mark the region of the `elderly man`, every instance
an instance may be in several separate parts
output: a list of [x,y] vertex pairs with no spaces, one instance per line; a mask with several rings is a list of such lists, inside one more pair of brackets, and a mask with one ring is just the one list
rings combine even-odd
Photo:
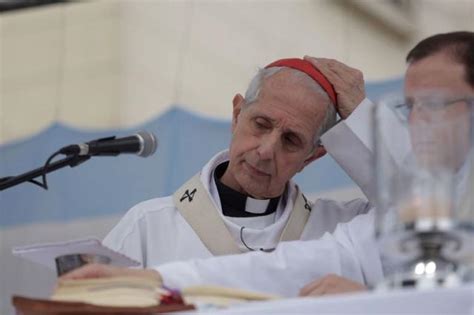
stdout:
[[[364,289],[364,285],[373,285],[383,277],[381,260],[372,234],[373,224],[373,210],[367,214],[358,216],[348,223],[340,224],[332,234],[325,234],[321,239],[304,242],[288,242],[280,244],[274,252],[266,254],[256,252],[244,255],[215,257],[210,259],[171,263],[145,270],[133,270],[97,265],[92,265],[76,270],[64,277],[69,278],[106,277],[127,274],[156,277],[168,285],[179,287],[200,283],[212,283],[254,289],[291,296],[296,295],[303,284],[309,280],[316,279],[301,290],[302,295],[319,295],[352,291]],[[465,97],[454,106],[468,109],[466,100],[474,98],[473,62],[472,53],[474,46],[474,34],[469,32],[459,32],[433,36],[419,43],[410,53],[408,59],[409,64],[405,82],[405,93],[409,97],[419,89],[430,88],[448,90],[454,95]],[[343,78],[343,71],[348,70],[335,61],[310,59],[331,79],[332,75],[339,75],[332,78],[339,97],[344,97],[343,91],[349,91],[339,79]],[[357,112],[363,118],[362,112],[368,106],[360,106],[350,117],[354,118]],[[367,174],[352,173],[355,178],[364,181]],[[350,128],[350,119],[338,125],[342,128]],[[368,193],[373,188],[369,182],[365,181]],[[365,146],[366,153],[370,155],[370,146]]]
[[[229,149],[216,155],[199,173],[181,187],[173,196],[146,201],[132,208],[106,237],[104,244],[141,262],[144,268],[176,260],[211,257],[215,255],[234,254],[255,250],[272,251],[280,241],[316,239],[333,230],[339,222],[348,221],[357,215],[369,211],[368,202],[356,199],[348,204],[319,199],[313,208],[290,178],[327,152],[319,143],[319,137],[336,123],[336,94],[327,79],[307,61],[300,59],[282,59],[259,71],[251,83],[244,97],[237,93],[233,100],[232,139]],[[360,102],[364,97],[364,90],[360,89],[351,101]],[[344,109],[347,102],[339,100],[338,109]],[[338,134],[334,140],[345,135]]]

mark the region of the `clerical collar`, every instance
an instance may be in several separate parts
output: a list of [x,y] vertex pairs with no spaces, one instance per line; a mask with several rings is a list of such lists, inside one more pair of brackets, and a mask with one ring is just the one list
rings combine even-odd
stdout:
[[223,184],[220,179],[227,169],[229,162],[224,162],[216,167],[214,174],[214,178],[220,199],[223,213],[225,216],[234,217],[251,217],[262,216],[274,213],[277,209],[280,198],[281,196],[270,199],[261,200],[252,198],[237,191]]

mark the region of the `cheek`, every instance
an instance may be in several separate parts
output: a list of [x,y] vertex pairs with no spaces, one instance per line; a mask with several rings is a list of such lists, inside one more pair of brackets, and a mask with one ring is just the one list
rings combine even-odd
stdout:
[[241,132],[237,132],[239,133],[234,133],[234,135],[231,142],[230,149],[230,153],[233,158],[242,158],[245,153],[252,150],[256,145],[256,141],[255,138],[248,134]]
[[303,167],[304,163],[304,159],[299,155],[296,156],[290,155],[281,154],[279,158],[277,156],[277,163],[279,172],[278,173],[279,177],[283,180],[288,180],[291,178]]

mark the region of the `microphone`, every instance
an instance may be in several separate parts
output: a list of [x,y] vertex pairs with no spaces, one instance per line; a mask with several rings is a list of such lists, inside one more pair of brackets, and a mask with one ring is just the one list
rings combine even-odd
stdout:
[[141,131],[134,135],[121,138],[116,138],[115,136],[94,140],[86,143],[70,145],[62,148],[59,151],[60,154],[70,155],[91,156],[115,156],[124,153],[136,154],[142,157],[147,157],[155,153],[158,143],[156,137],[152,133],[145,131]]

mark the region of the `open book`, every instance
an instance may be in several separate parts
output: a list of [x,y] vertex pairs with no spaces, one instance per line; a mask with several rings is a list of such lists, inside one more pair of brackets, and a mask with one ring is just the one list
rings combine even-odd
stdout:
[[87,254],[103,256],[109,258],[109,264],[122,267],[136,267],[140,265],[140,263],[103,245],[100,240],[93,238],[86,238],[75,240],[28,245],[24,246],[17,246],[12,249],[12,254],[16,256],[21,257],[54,270],[56,269],[56,264],[55,259],[60,256],[72,254]]
[[59,282],[50,300],[66,302],[81,302],[98,306],[121,307],[147,307],[165,304],[183,304],[212,305],[218,307],[223,307],[238,303],[250,301],[259,301],[276,299],[279,297],[250,291],[214,286],[197,286],[185,288],[180,292],[173,290],[164,289],[157,280],[130,276],[120,277],[91,279],[65,280]]
[[159,305],[162,297],[171,296],[172,293],[161,288],[160,284],[157,280],[128,276],[126,277],[98,278],[74,280],[64,280],[59,282],[50,300],[68,302],[81,302],[101,306],[121,307],[125,306],[130,307],[146,307]]
[[[64,280],[59,283],[50,300],[39,300],[17,297],[16,301],[20,304],[30,306],[38,303],[46,307],[50,305],[67,308],[72,307],[74,303],[86,303],[82,306],[111,307],[124,308],[128,307],[143,308],[158,307],[162,305],[186,305],[190,304],[223,307],[238,303],[250,301],[264,301],[278,298],[277,296],[237,289],[214,286],[196,286],[186,288],[180,291],[164,289],[156,280],[127,276],[127,277],[92,279],[70,280]],[[102,245],[100,241],[94,238],[83,239],[63,242],[30,245],[13,248],[13,254],[54,269],[55,265],[55,258],[64,255],[81,253],[82,254],[91,254],[104,256],[110,258],[110,264],[125,267],[138,266],[139,263]]]
[[257,301],[263,301],[280,299],[282,297],[254,291],[210,285],[202,285],[200,286],[193,286],[185,288],[181,291],[182,297],[186,304],[193,304],[198,306],[207,305],[218,307],[225,307],[246,302]]

